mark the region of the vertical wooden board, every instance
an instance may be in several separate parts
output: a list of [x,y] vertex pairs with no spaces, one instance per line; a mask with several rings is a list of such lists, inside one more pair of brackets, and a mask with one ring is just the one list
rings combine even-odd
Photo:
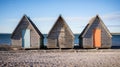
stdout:
[[22,47],[25,48],[30,48],[30,30],[28,29],[24,29],[26,30],[22,30]]
[[101,47],[101,29],[97,29],[99,28],[95,29],[94,28],[93,35],[93,41],[94,47],[98,48]]
[[57,39],[48,39],[48,43],[47,48],[58,48],[57,43]]
[[59,48],[64,48],[65,42],[65,35],[64,31],[60,31],[59,40]]

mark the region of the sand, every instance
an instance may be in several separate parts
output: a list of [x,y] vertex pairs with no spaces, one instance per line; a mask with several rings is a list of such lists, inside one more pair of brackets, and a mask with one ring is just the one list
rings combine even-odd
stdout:
[[85,51],[64,51],[66,50],[62,51],[54,51],[56,50],[52,51],[48,50],[49,51],[41,50],[43,51],[39,50],[29,50],[25,51],[25,50],[23,51],[0,51],[0,67],[11,67],[9,66],[14,67],[120,67],[120,52],[119,52],[120,50],[114,51],[115,50],[107,51],[98,51],[94,50],[90,51],[89,50]]

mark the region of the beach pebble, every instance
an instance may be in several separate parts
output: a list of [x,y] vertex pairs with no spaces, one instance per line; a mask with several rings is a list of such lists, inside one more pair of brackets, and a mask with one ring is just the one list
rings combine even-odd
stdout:
[[46,53],[42,51],[37,50],[39,51],[22,51],[18,52],[20,51],[8,52],[10,51],[6,52],[0,52],[0,67],[120,67],[120,52],[94,52],[95,51],[91,52],[66,52],[68,51],[64,52],[48,52]]

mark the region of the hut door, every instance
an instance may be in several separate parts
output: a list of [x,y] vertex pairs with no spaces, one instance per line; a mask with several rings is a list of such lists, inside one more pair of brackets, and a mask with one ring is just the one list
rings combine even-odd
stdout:
[[64,28],[62,28],[59,35],[59,48],[64,48],[65,42],[64,43],[65,39],[65,35]]
[[24,29],[26,30],[22,30],[22,47],[25,48],[30,48],[30,29]]
[[93,34],[93,43],[94,47],[98,48],[101,47],[101,29],[97,28],[98,29],[94,29]]

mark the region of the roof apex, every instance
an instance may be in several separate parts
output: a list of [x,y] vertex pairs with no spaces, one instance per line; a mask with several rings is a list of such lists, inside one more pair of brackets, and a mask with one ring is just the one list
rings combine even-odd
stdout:
[[52,30],[58,22],[60,18],[60,21],[61,19],[63,24],[64,24],[68,27],[69,31],[70,33],[71,31],[73,38],[74,36],[72,30],[70,29],[68,25],[64,19],[61,15],[61,13],[58,18],[50,30],[47,37],[49,37],[50,34]]
[[60,14],[58,18],[59,19],[63,19],[62,15]]
[[28,17],[26,14],[23,14],[23,17],[29,18]]
[[62,17],[62,14],[60,14],[59,17]]
[[99,16],[98,14],[94,17],[93,17],[85,27],[79,37],[83,37],[86,33],[90,27],[94,22],[97,18],[98,19],[100,20],[100,23],[104,28],[110,36],[111,38],[112,36],[110,33],[110,32],[105,25],[102,20]]
[[96,14],[96,17],[99,17],[99,14]]

